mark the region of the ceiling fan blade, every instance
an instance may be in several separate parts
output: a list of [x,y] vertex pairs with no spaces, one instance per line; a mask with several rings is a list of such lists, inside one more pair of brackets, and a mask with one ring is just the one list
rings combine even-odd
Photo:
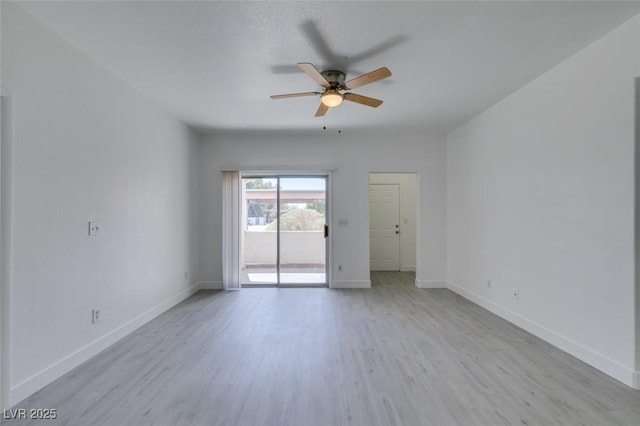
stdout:
[[288,94],[272,95],[269,97],[272,99],[280,99],[285,98],[300,97],[317,95],[322,94],[319,92],[303,92],[299,93],[292,93]]
[[314,80],[323,87],[328,88],[330,87],[330,83],[326,80],[314,65],[310,63],[297,63],[298,67],[306,73]]
[[381,100],[364,96],[353,93],[346,93],[343,95],[345,100],[361,104],[372,107],[377,107],[379,106],[384,102]]
[[319,107],[315,115],[315,117],[317,117],[324,116],[328,110],[329,108],[321,102]]
[[366,74],[360,76],[350,80],[345,83],[345,85],[348,89],[352,89],[381,80],[388,77],[392,75],[389,69],[385,67],[381,68]]
[[312,20],[306,20],[301,26],[302,31],[311,46],[324,62],[332,64],[336,66],[340,65],[340,55],[336,55],[328,44],[327,40],[318,27],[318,24]]

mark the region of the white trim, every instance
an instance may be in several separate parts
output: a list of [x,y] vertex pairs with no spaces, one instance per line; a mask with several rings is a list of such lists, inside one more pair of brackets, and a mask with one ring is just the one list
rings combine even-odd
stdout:
[[301,168],[300,166],[293,167],[289,166],[246,166],[226,167],[221,168],[221,172],[241,170],[243,175],[261,175],[270,176],[283,174],[302,175],[306,175],[325,174],[333,172],[337,170],[337,168],[333,166],[305,166]]
[[343,281],[334,281],[330,284],[330,288],[335,289],[346,289],[353,288],[351,289],[361,288],[359,289],[366,288],[371,288],[371,280],[345,280]]
[[223,285],[222,281],[202,281],[197,284],[201,290],[219,290],[223,289]]
[[11,307],[12,290],[11,286],[12,274],[12,264],[11,260],[13,236],[12,221],[12,211],[13,189],[12,185],[13,127],[13,95],[9,94],[5,88],[1,87],[2,95],[0,101],[3,105],[3,118],[6,119],[0,138],[1,162],[0,171],[1,175],[0,182],[0,189],[2,199],[0,207],[0,231],[1,235],[0,244],[0,255],[2,266],[0,270],[1,275],[0,281],[2,297],[0,297],[1,308],[0,331],[0,348],[2,352],[0,356],[0,408],[7,408],[11,406]]
[[415,282],[415,286],[418,288],[428,289],[429,288],[447,288],[447,281],[439,280],[424,280],[416,279]]
[[18,384],[12,387],[10,405],[13,406],[55,380],[128,335],[137,329],[187,298],[197,292],[200,288],[199,284],[195,284],[173,296],[122,325],[58,361]]
[[[2,212],[2,208],[4,204],[4,190],[1,190],[3,181],[2,172],[5,166],[2,164],[4,140],[3,126],[4,116],[2,113],[4,101],[3,97],[1,96],[3,92],[1,84],[1,76],[0,78],[0,305],[3,313],[5,309],[4,304],[5,299],[4,292],[5,294],[4,285],[5,281],[4,276],[4,262],[2,254],[2,247],[4,243],[4,233],[1,225],[3,216]],[[3,336],[5,335],[4,324],[5,322],[4,315],[0,312],[0,411],[10,407],[5,406],[5,396],[6,392],[4,388],[5,380],[5,372],[2,366],[5,353],[6,344]]]
[[415,272],[416,270],[416,266],[414,265],[401,265],[400,270],[402,272]]
[[476,304],[501,317],[528,332],[540,338],[621,382],[628,386],[638,389],[638,373],[573,340],[509,310],[485,298],[467,290],[451,282],[448,282],[447,288]]
[[[634,178],[635,188],[634,212],[635,220],[634,225],[635,272],[635,370],[633,385],[634,389],[640,389],[640,42],[638,45],[638,75],[635,79],[635,154],[634,162],[635,174]],[[638,19],[638,31],[640,34],[640,19]]]

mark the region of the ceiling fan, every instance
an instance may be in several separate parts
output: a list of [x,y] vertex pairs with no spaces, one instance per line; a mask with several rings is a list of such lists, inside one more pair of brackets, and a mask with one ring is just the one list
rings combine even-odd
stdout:
[[378,81],[391,76],[391,72],[385,67],[383,67],[345,82],[345,73],[338,70],[329,70],[321,72],[312,64],[303,62],[296,65],[314,80],[323,87],[323,92],[307,92],[276,95],[272,95],[270,99],[277,99],[321,95],[321,103],[315,115],[317,117],[325,115],[329,108],[335,107],[339,105],[345,100],[372,107],[379,107],[384,101],[349,92],[350,90]]

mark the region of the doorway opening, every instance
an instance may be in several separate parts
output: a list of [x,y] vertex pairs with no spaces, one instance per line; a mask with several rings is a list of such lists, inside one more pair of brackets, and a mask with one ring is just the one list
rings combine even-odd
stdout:
[[369,178],[370,262],[370,271],[397,271],[416,272],[417,183],[416,173],[370,173]]
[[241,184],[240,283],[242,287],[285,286],[327,286],[327,268],[328,234],[327,206],[328,176],[324,175],[295,176],[281,175],[242,175]]

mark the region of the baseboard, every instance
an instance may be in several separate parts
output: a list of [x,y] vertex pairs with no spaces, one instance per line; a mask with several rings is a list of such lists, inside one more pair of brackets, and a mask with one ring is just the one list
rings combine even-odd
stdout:
[[330,283],[330,288],[339,289],[371,288],[371,280],[350,280],[348,281],[334,281]]
[[182,291],[124,324],[74,352],[11,388],[10,401],[11,407],[52,382],[110,346],[153,319],[195,293],[201,288],[199,282]]
[[419,288],[447,288],[447,281],[435,280],[422,280],[416,279],[415,282],[415,286]]
[[575,357],[630,387],[640,389],[640,373],[629,369],[599,353],[588,348],[573,340],[509,310],[485,298],[467,290],[449,281],[447,288],[476,304],[512,323]]
[[403,265],[400,267],[400,271],[403,272],[415,272],[416,270],[416,266],[414,265]]
[[200,289],[207,290],[219,290],[223,289],[223,285],[222,281],[202,281],[197,284],[200,286]]

